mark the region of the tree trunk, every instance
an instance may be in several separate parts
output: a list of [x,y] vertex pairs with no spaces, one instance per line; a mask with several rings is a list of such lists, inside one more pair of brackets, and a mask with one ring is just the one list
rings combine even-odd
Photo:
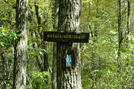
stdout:
[[[94,42],[97,42],[98,32],[98,21],[96,20],[96,23],[94,25],[94,40],[93,38]],[[98,19],[99,17],[99,6],[100,0],[96,0],[96,17],[95,15],[96,19]]]
[[28,8],[28,0],[16,0],[17,7],[16,10],[16,24],[17,34],[19,35],[16,41],[15,40],[14,55],[14,70],[13,85],[13,89],[26,89],[26,64],[27,60],[26,56],[27,48],[27,24]]
[[[36,49],[37,47],[40,48],[44,49],[47,51],[45,52],[44,53],[44,62],[40,56],[37,56],[37,61],[39,66],[42,72],[43,71],[48,71],[49,66],[48,61],[47,47],[47,43],[44,43],[43,41],[39,44],[40,43],[35,44],[37,45]],[[41,31],[42,25],[42,23],[40,11],[37,1],[35,1],[34,6],[35,4],[35,9],[37,20],[38,26],[38,30],[37,34],[39,34],[39,36],[42,40],[43,35]],[[44,19],[46,20],[44,24],[45,24],[45,27],[48,27],[46,26],[47,18]],[[41,43],[41,47],[39,46]]]
[[127,0],[127,5],[128,3],[127,8],[127,29],[126,33],[127,39],[126,37],[127,44],[126,42],[127,46],[128,48],[129,42],[128,41],[130,40],[128,36],[130,35],[130,11],[131,13],[130,8],[130,0]]
[[7,87],[6,83],[3,83],[3,81],[8,81],[8,76],[9,74],[7,66],[6,59],[4,55],[4,49],[2,48],[0,48],[0,54],[1,60],[0,71],[1,69],[0,74],[0,79],[1,83],[0,84],[2,89],[7,89]]
[[[80,47],[79,43],[73,43],[67,42],[69,43],[64,43],[60,42],[62,43],[57,43],[57,89],[82,89],[81,82],[81,65],[80,52]],[[79,31],[80,19],[80,4],[81,4],[80,0],[59,0],[59,10],[58,27],[58,31],[71,32],[75,32]],[[67,61],[66,60],[68,56],[71,58],[71,62],[70,65],[72,65],[68,67],[66,64]]]
[[121,30],[122,21],[121,8],[121,0],[118,0],[118,58],[120,58],[121,54],[122,43],[123,39],[122,34],[122,28]]
[[[37,3],[37,1],[35,1],[34,4],[35,8],[36,18],[37,18],[38,30],[36,31],[32,34],[34,38],[38,38],[36,37],[41,38],[42,38],[42,34],[40,32],[42,31],[40,31],[42,27],[42,23],[41,18],[39,7]],[[44,64],[42,59],[40,55],[37,55],[36,58],[37,62],[41,72],[44,71]],[[34,48],[39,49],[42,47],[38,46],[42,43],[34,43],[33,49]]]
[[[57,65],[56,52],[57,52],[56,49],[57,44],[55,43],[53,43],[53,56],[52,69],[52,89],[57,89]],[[53,25],[53,29],[58,29],[58,22],[57,24],[58,20],[58,16],[59,6],[58,7],[59,0],[54,0],[53,3],[54,3],[52,8],[53,12],[52,16],[53,15],[52,19],[53,17],[53,22],[55,22]]]

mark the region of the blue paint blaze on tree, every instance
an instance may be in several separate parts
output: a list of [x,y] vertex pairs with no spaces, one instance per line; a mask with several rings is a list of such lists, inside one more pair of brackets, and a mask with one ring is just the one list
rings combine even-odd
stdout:
[[72,60],[71,55],[66,55],[66,67],[71,67],[72,65]]

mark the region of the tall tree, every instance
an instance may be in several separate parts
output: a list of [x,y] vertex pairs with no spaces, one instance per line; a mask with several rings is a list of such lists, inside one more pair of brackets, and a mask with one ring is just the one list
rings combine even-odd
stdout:
[[13,84],[13,89],[26,89],[26,64],[27,60],[26,56],[27,48],[27,24],[28,8],[28,0],[16,0],[16,30],[18,35],[19,35],[15,42],[14,51],[14,75],[13,79],[14,77]]
[[[82,88],[81,83],[81,65],[80,50],[79,43],[69,43],[71,42],[66,43],[62,42],[57,44],[57,89],[80,89]],[[71,32],[75,32],[79,31],[80,19],[80,10],[81,4],[80,0],[59,0],[59,8],[58,25],[58,31]],[[66,59],[69,54],[72,59],[72,62],[71,67],[67,67],[66,64]]]
[[121,27],[122,25],[122,15],[121,10],[122,4],[122,0],[118,0],[118,58],[120,58],[121,54],[121,50],[122,46],[123,36],[121,35],[123,35]]
[[[56,52],[56,45],[58,44],[54,43],[53,44],[53,57],[52,70],[52,89],[57,89],[57,65]],[[58,20],[58,14],[59,8],[58,4],[59,0],[54,0],[52,1],[53,3],[52,11],[53,9],[52,13],[53,17],[52,19],[54,23],[55,22],[53,25],[53,29],[58,29],[58,22],[57,24]]]
[[[130,10],[131,12],[130,7],[131,3],[130,0],[127,0],[127,28],[126,35],[129,35],[130,35]],[[127,36],[127,41],[129,40],[129,37]],[[128,46],[128,42],[127,42],[127,46]]]
[[[94,29],[94,41],[96,42],[97,41],[98,31],[98,21],[96,21]],[[95,16],[97,20],[99,17],[99,6],[100,0],[96,0],[96,16]]]
[[[37,1],[34,2],[34,3],[36,15],[38,27],[38,30],[34,31],[32,34],[34,38],[42,38],[42,34],[40,34],[42,26],[42,20],[40,12],[40,9],[37,3]],[[39,54],[38,56],[37,54],[36,59],[38,63],[38,65],[41,71],[44,71],[44,64],[42,59]],[[35,43],[33,44],[33,48],[37,49],[42,48],[38,45],[41,44],[40,41],[39,43]]]

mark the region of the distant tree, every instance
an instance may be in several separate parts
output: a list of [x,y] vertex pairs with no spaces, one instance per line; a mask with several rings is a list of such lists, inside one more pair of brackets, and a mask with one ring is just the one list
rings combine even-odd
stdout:
[[13,89],[26,89],[26,68],[27,58],[26,54],[27,50],[27,24],[28,8],[28,0],[16,0],[16,30],[18,37],[15,42],[14,51],[14,70],[13,85]]
[[[127,32],[126,30],[127,41],[130,39],[129,38],[128,36],[130,35],[131,32],[130,29],[130,23],[131,25],[130,20],[131,8],[130,9],[131,5],[131,4],[130,0],[127,0]],[[128,45],[128,41],[127,43],[127,47]]]
[[[56,52],[56,45],[58,44],[54,43],[53,44],[53,56],[52,69],[52,89],[57,89],[57,65]],[[53,15],[52,20],[54,22],[53,27],[54,30],[57,30],[58,28],[58,22],[57,24],[58,20],[58,16],[59,6],[58,7],[59,0],[52,0],[53,4],[52,11],[52,17]]]
[[[42,20],[40,12],[40,9],[38,3],[36,2],[39,2],[35,0],[34,4],[35,10],[37,21],[38,26],[38,30],[33,31],[31,34],[32,34],[33,38],[42,38],[42,34],[39,32],[41,32],[42,24]],[[43,69],[45,69],[44,65],[43,60],[40,55],[37,55],[36,58],[38,65],[41,71],[46,71]],[[38,49],[42,47],[38,46],[42,43],[40,42],[38,43],[33,43],[33,48]]]
[[118,0],[118,58],[120,58],[121,54],[122,43],[123,39],[123,34],[121,26],[122,26],[122,15],[121,11],[122,7],[122,1],[120,0]]
[[[98,20],[95,24],[94,31],[94,42],[98,41],[97,40],[98,32]],[[95,16],[97,20],[99,17],[99,6],[100,0],[96,0],[96,16]]]

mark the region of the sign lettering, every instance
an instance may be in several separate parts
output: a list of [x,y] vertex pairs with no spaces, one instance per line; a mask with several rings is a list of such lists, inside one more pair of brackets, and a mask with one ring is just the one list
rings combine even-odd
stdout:
[[59,42],[88,42],[89,37],[89,33],[81,33],[67,32],[55,32],[47,31],[45,32],[44,33],[44,40],[46,41]]

